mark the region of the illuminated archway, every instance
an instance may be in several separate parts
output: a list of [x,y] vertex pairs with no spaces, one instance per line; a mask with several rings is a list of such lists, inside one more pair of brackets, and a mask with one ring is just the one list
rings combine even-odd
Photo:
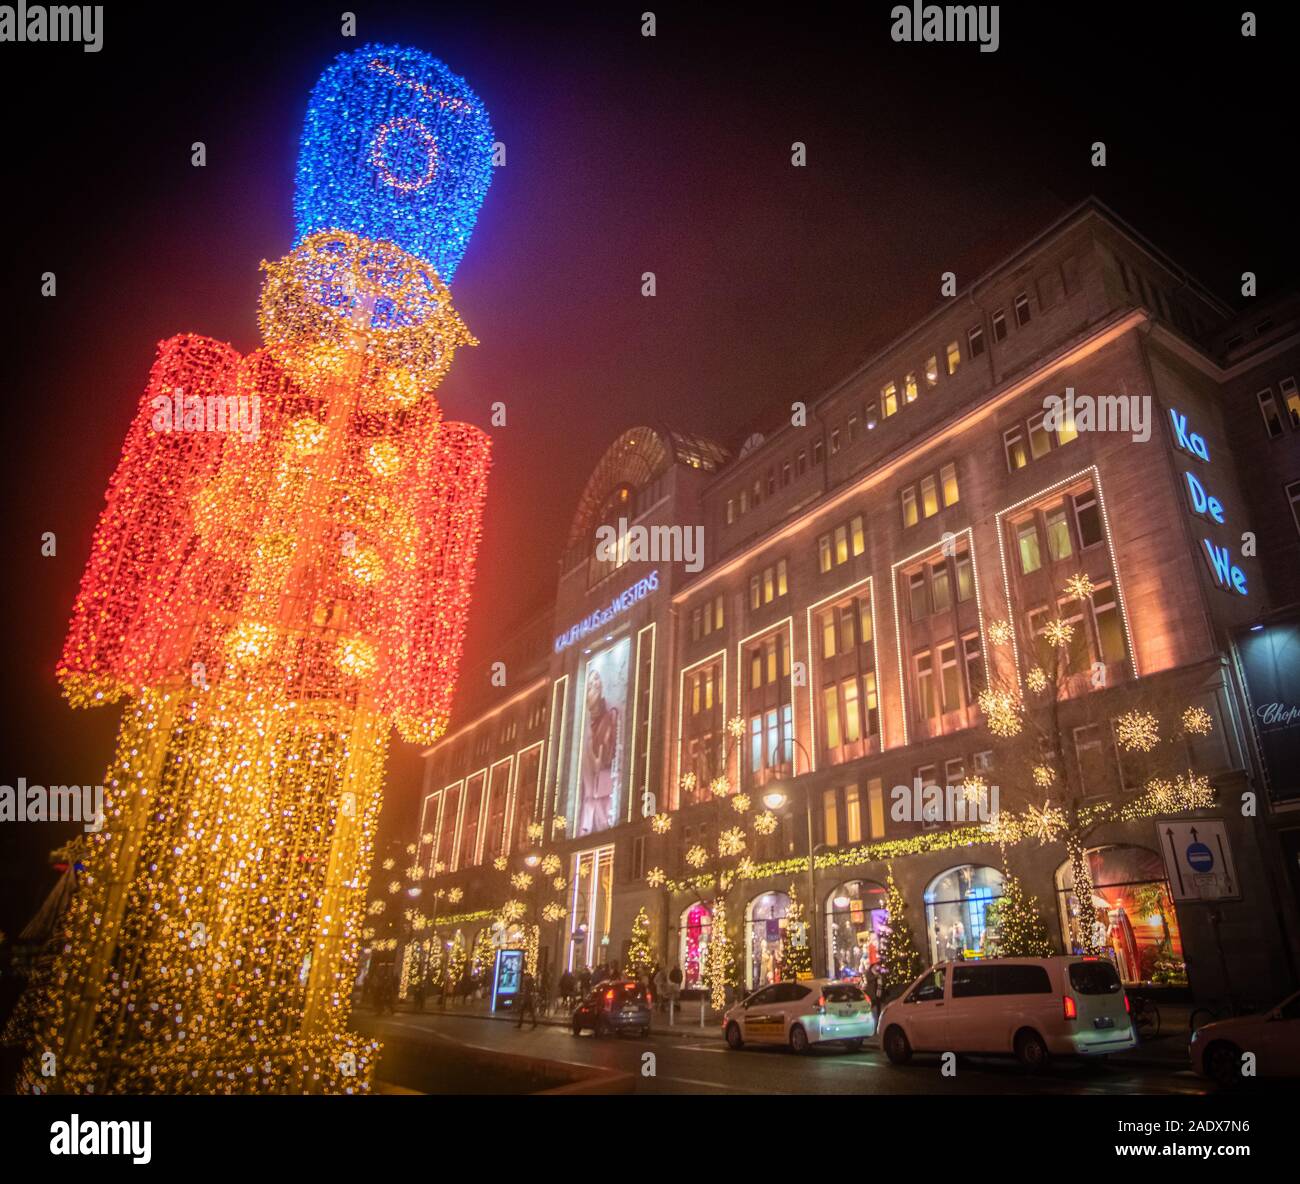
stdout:
[[982,953],[989,906],[1003,894],[1004,874],[992,867],[967,864],[948,869],[935,877],[925,891],[926,936],[932,961],[955,960]]
[[791,901],[787,894],[779,892],[765,892],[753,899],[746,910],[746,987],[751,990],[781,980],[786,947],[787,919]]
[[837,978],[858,978],[871,965],[879,960],[879,936],[887,921],[884,886],[872,880],[852,880],[837,885],[825,899],[825,931],[828,974]]

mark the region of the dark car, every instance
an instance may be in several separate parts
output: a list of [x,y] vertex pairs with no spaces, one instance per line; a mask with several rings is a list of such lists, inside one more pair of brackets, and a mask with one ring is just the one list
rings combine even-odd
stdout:
[[649,1034],[652,1015],[652,1000],[643,985],[631,980],[604,981],[589,993],[579,1004],[573,1013],[572,1027],[575,1037],[585,1029],[592,1029],[597,1036],[627,1032],[643,1036]]

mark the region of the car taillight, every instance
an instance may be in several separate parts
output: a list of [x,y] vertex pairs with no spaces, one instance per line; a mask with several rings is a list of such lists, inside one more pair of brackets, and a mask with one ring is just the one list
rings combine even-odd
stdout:
[[1063,999],[1063,1017],[1067,1020],[1073,1020],[1077,1019],[1077,1005],[1075,1000],[1072,996],[1066,995],[1062,997]]
[[817,1008],[818,1013],[824,1014],[826,1005],[826,998],[823,993],[818,999]]
[[1131,1003],[1129,998],[1125,992],[1124,996],[1124,1000],[1126,1012],[1127,1013],[1131,1014]]

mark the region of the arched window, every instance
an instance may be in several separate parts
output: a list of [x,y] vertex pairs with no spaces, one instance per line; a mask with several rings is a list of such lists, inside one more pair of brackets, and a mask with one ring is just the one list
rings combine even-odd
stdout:
[[870,966],[879,960],[879,935],[886,922],[884,885],[868,880],[856,880],[839,884],[826,899],[826,917],[827,965],[833,978],[858,978]]
[[786,921],[790,906],[790,896],[777,892],[766,892],[755,898],[750,904],[746,918],[746,986],[752,990],[781,980],[785,955]]
[[961,959],[969,955],[982,953],[989,906],[1002,895],[1004,878],[1001,872],[987,866],[964,865],[944,871],[932,881],[924,894],[927,936],[931,957],[934,962]]
[[1124,983],[1151,982],[1182,985],[1187,982],[1180,931],[1162,859],[1157,852],[1136,845],[1112,845],[1087,851],[1094,895],[1087,909],[1074,896],[1073,870],[1067,860],[1055,873],[1063,936],[1068,949],[1079,950],[1082,925],[1092,924],[1094,940],[1109,952]]
[[702,978],[712,930],[712,912],[710,906],[698,900],[686,908],[681,915],[679,927],[679,965],[682,972],[684,989],[703,986]]

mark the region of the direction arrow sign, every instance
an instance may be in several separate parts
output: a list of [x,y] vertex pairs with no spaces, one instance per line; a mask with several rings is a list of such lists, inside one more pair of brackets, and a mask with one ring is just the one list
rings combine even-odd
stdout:
[[1236,898],[1240,895],[1229,838],[1223,820],[1198,819],[1194,822],[1160,821],[1157,827],[1172,894],[1175,901],[1210,901]]

